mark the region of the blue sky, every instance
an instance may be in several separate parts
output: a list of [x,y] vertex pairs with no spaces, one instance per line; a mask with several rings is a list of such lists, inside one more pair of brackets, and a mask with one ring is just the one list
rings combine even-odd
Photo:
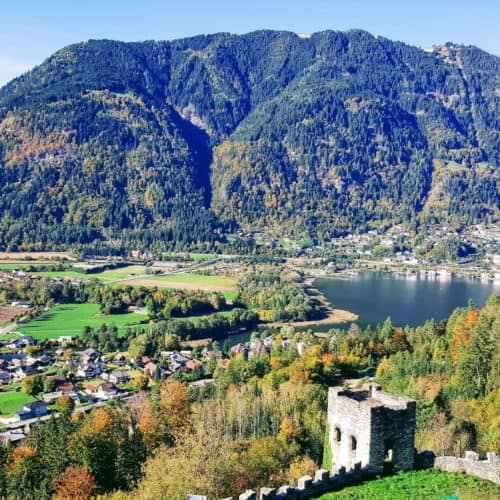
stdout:
[[309,33],[329,29],[342,30],[359,28],[393,39],[424,47],[449,41],[475,45],[495,54],[500,55],[500,0],[419,0],[415,1],[393,0],[216,0],[0,0],[0,85],[39,63],[56,50],[68,44],[92,38],[107,38],[131,41],[153,39],[171,39],[203,33],[224,32],[242,33],[265,28],[278,29]]

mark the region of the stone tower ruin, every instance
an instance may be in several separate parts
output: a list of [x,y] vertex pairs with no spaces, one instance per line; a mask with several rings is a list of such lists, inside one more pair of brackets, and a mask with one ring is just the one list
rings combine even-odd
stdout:
[[371,383],[361,390],[345,390],[340,387],[329,388],[328,406],[329,441],[333,459],[330,470],[337,471],[343,467],[347,470],[361,467],[372,473],[381,473],[384,469],[384,465],[394,470],[409,470],[413,468],[414,461],[415,412],[416,402],[406,397],[399,397],[383,392],[377,384]]

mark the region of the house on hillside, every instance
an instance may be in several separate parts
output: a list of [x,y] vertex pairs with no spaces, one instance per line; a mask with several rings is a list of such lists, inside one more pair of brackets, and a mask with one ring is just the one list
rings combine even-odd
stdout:
[[100,399],[105,400],[110,399],[117,394],[117,389],[113,383],[108,382],[100,385],[99,386],[95,392],[94,395]]
[[36,363],[40,366],[47,366],[51,364],[52,364],[52,360],[51,356],[47,355],[48,354],[44,354],[36,358]]
[[6,371],[2,370],[0,370],[0,384],[7,384],[9,383],[11,379],[11,375]]
[[81,363],[83,364],[96,363],[100,363],[102,360],[102,352],[92,348],[87,348],[81,355]]
[[71,336],[61,336],[57,338],[57,343],[61,345],[62,344],[67,344],[69,345],[73,343],[73,337]]
[[68,396],[72,399],[77,402],[79,402],[79,398],[78,394],[74,391],[65,391],[59,390],[52,392],[43,394],[42,399],[48,404],[55,404],[60,397],[64,396]]
[[157,370],[158,365],[155,363],[151,361],[149,361],[144,367],[144,374],[145,374],[150,378],[154,378],[155,375]]
[[159,272],[173,271],[179,268],[179,263],[172,261],[154,261],[151,266],[151,270],[156,273]]
[[[29,302],[23,301],[15,301],[11,302],[11,307],[23,308],[24,309],[29,309],[30,307],[31,306]],[[25,275],[25,273],[21,271],[13,271],[13,275],[15,272],[18,276],[22,276],[21,277]]]
[[121,366],[125,365],[126,361],[126,358],[124,354],[120,353],[119,353],[115,356],[114,361],[116,365]]
[[185,365],[188,370],[194,370],[198,368],[200,368],[204,366],[202,362],[196,359],[192,359],[192,360],[187,361]]
[[46,415],[48,412],[47,402],[46,404],[44,401],[33,401],[35,402],[28,403],[24,405],[22,410],[16,412],[16,415],[19,420],[23,420],[40,417]]
[[84,389],[85,393],[89,395],[94,395],[97,390],[97,386],[93,384],[87,384]]
[[80,365],[77,369],[76,374],[80,377],[89,379],[90,378],[94,378],[98,376],[102,373],[102,368],[98,365],[92,364],[88,364],[86,365]]
[[34,338],[28,335],[22,335],[19,340],[21,346],[26,347],[35,345],[36,342]]
[[13,446],[19,446],[26,437],[26,435],[19,429],[7,430],[9,431],[0,432],[0,444],[7,443]]
[[122,384],[127,382],[129,378],[128,374],[126,371],[122,370],[114,370],[109,374],[108,379],[108,381],[114,384]]
[[243,343],[239,343],[237,344],[231,348],[231,353],[234,355],[241,355],[246,359],[248,358],[249,350],[248,346]]

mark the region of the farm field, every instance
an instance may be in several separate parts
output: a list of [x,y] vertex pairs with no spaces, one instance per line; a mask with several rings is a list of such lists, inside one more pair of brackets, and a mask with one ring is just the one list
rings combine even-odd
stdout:
[[96,304],[64,304],[56,306],[33,320],[19,326],[18,331],[32,336],[36,339],[57,338],[60,336],[67,335],[76,337],[81,335],[82,331],[85,326],[89,326],[95,329],[104,324],[113,324],[118,327],[119,335],[125,334],[125,326],[139,323],[145,319],[145,315],[132,312],[128,313],[102,316],[99,312],[99,306]]
[[42,261],[46,262],[49,261],[54,261],[58,259],[77,260],[71,254],[64,252],[0,252],[0,260],[14,260],[12,261],[30,259],[27,263],[29,264],[31,260]]
[[458,498],[465,500],[491,500],[500,498],[500,485],[474,477],[461,474],[446,473],[433,470],[426,470],[401,473],[392,476],[366,482],[359,485],[347,487],[339,491],[321,495],[320,500],[359,500],[363,499],[378,500],[405,500],[410,499],[417,500],[421,499],[434,500],[449,498]]
[[94,278],[103,281],[109,281],[123,279],[129,277],[130,274],[144,274],[146,267],[139,265],[133,265],[109,270],[96,273],[87,273],[75,271],[46,271],[37,273],[44,277],[51,278],[62,278],[67,276],[77,278],[91,279]]
[[21,392],[16,392],[11,391],[7,392],[0,392],[0,416],[11,416],[17,411],[21,410],[24,404],[35,401],[35,398],[27,395]]
[[235,280],[220,276],[209,276],[192,273],[180,273],[161,276],[155,276],[133,279],[125,280],[120,283],[125,284],[148,286],[154,286],[166,288],[177,288],[189,290],[197,290],[229,292],[234,290],[235,284]]

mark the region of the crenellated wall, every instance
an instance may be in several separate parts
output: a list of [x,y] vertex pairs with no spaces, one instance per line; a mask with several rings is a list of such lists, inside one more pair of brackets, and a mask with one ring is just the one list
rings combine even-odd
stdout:
[[479,455],[472,451],[467,451],[464,458],[448,456],[442,456],[434,458],[434,468],[448,472],[459,472],[468,474],[500,484],[500,457],[496,453],[490,452],[486,454],[487,456],[486,460],[479,460]]
[[[297,486],[286,485],[279,488],[260,488],[259,494],[253,490],[247,490],[237,498],[241,500],[253,500],[278,499],[283,500],[309,498],[350,485],[375,477],[370,468],[361,468],[361,463],[356,463],[353,469],[346,471],[344,467],[340,467],[336,474],[330,476],[329,470],[321,469],[316,472],[314,478],[310,476],[304,476],[299,479]],[[434,457],[430,461],[426,456],[426,463],[431,467],[446,472],[465,473],[500,484],[500,457],[491,452],[487,453],[487,460],[479,460],[479,455],[471,451],[467,451],[464,458],[460,458],[448,456]]]
[[261,488],[259,494],[253,490],[248,490],[238,496],[239,500],[256,500],[258,497],[260,500],[271,499],[278,499],[283,500],[308,498],[352,484],[356,483],[363,479],[366,479],[374,475],[366,469],[361,469],[359,462],[355,468],[347,472],[342,466],[335,475],[331,476],[328,470],[322,469],[316,471],[314,478],[310,476],[304,476],[299,479],[297,486],[286,485],[279,488]]

